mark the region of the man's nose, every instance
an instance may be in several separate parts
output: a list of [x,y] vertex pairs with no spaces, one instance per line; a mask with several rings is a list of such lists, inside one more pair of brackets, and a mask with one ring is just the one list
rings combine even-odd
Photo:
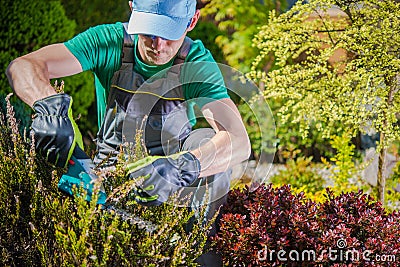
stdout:
[[152,48],[158,50],[159,52],[162,48],[164,44],[165,40],[160,37],[156,36],[155,35],[152,39]]

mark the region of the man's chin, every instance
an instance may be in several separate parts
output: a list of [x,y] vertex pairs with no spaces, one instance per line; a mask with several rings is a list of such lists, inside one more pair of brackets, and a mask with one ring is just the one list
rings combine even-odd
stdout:
[[157,54],[150,52],[147,57],[149,61],[150,61],[152,65],[162,65],[167,63],[173,58],[169,58],[168,56],[161,54]]
[[155,65],[163,65],[169,62],[169,60],[165,60],[167,59],[156,57],[158,58],[152,58],[152,64]]

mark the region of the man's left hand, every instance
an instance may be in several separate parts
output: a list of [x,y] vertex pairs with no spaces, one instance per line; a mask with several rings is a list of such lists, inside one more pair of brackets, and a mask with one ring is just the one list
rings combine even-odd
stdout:
[[140,177],[144,177],[143,183],[138,186],[136,200],[139,203],[145,205],[159,205],[167,201],[170,195],[174,193],[181,188],[191,185],[199,177],[201,168],[199,160],[194,155],[189,152],[186,152],[164,157],[150,156],[136,163],[128,164],[127,168],[129,179],[135,179]]

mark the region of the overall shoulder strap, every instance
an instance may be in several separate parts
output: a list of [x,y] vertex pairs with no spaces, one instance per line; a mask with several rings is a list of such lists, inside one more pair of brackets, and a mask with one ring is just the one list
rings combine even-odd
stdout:
[[184,63],[187,56],[192,46],[193,42],[190,38],[186,36],[183,43],[178,52],[177,55],[174,60],[173,65],[168,72],[172,74],[173,72],[179,79],[182,64]]
[[132,38],[132,36],[127,33],[128,24],[126,21],[124,24],[123,22],[124,30],[124,41],[122,53],[122,63],[134,63],[134,42]]
[[185,63],[184,62],[192,46],[193,42],[193,40],[186,36],[182,45],[178,52],[178,53],[174,61],[174,65]]

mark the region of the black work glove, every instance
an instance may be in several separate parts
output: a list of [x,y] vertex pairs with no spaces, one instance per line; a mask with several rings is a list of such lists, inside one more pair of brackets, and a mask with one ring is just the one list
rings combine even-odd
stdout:
[[182,188],[190,185],[196,181],[200,174],[201,169],[199,160],[194,155],[189,152],[185,152],[167,156],[150,156],[131,164],[127,164],[127,174],[130,179],[135,179],[140,177],[144,177],[143,183],[139,185],[136,191],[136,201],[143,205],[159,205],[167,201],[170,195]]
[[49,162],[59,167],[66,167],[74,149],[77,144],[83,149],[82,136],[72,116],[72,112],[71,108],[72,104],[72,98],[66,94],[56,94],[37,101],[33,104],[33,108],[35,111],[31,128],[34,134],[36,150],[44,155]]

